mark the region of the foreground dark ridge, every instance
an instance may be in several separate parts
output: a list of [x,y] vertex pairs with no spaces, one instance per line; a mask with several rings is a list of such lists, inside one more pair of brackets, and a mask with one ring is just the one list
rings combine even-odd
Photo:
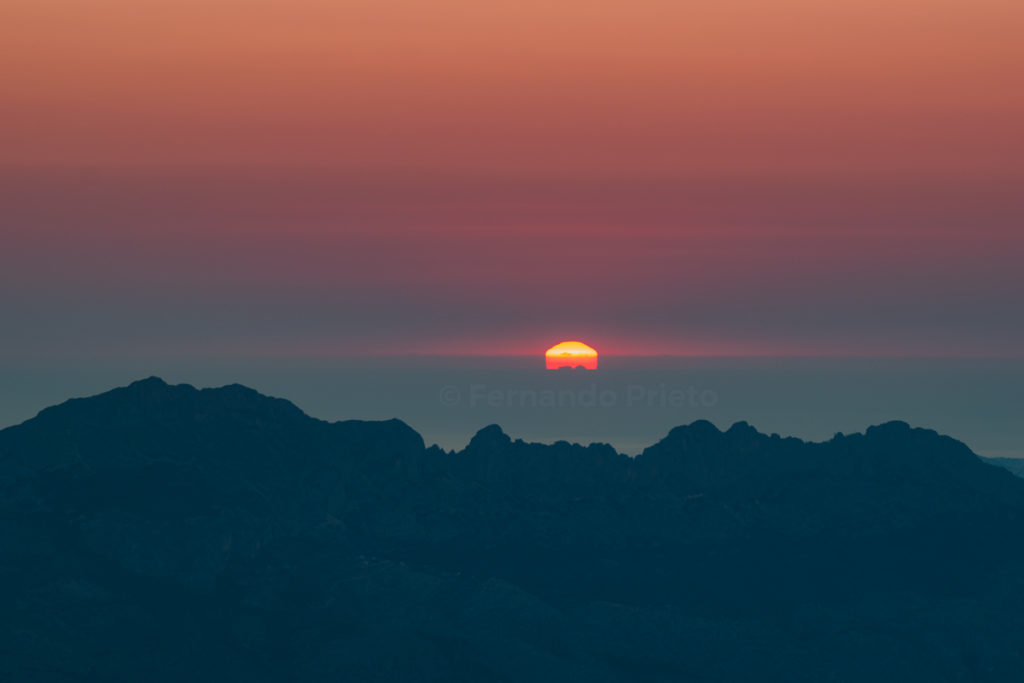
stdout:
[[292,404],[237,385],[202,391],[152,378],[98,396],[66,402],[0,434],[0,595],[0,680],[265,680],[474,681],[1019,680],[1024,638],[1024,481],[983,462],[957,440],[895,422],[819,444],[764,435],[742,422],[723,432],[703,421],[680,427],[633,459],[605,445],[531,444],[512,440],[496,426],[484,428],[461,453],[442,452],[400,421],[327,423],[308,417]]

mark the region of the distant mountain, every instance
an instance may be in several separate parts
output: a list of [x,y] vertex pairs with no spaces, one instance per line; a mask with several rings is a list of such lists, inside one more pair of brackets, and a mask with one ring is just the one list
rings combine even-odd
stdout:
[[990,457],[992,458],[984,458],[985,462],[1004,468],[1019,477],[1024,477],[1024,458]]
[[743,422],[722,431],[706,421],[678,427],[634,459],[601,444],[533,444],[511,439],[496,424],[480,430],[462,452],[441,452],[400,421],[329,423],[310,418],[290,403],[237,385],[201,390],[152,378],[93,397],[67,401],[0,435],[0,681],[248,680],[257,681],[1018,681],[1024,668],[1024,480],[984,462],[955,440],[896,421],[820,444],[762,434]]

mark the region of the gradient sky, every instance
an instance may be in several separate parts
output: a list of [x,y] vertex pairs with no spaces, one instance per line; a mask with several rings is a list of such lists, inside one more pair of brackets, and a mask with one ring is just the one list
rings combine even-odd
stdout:
[[603,353],[957,355],[1021,355],[1024,343],[1024,5],[1017,0],[720,0],[692,4],[675,0],[491,0],[5,0],[0,6],[0,351],[11,356],[121,353],[274,354],[537,352],[564,338],[582,338]]

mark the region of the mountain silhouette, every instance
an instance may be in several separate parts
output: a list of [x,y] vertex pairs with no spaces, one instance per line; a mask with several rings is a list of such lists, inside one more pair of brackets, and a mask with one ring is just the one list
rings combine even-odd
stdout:
[[459,453],[428,446],[400,420],[324,422],[307,416],[293,404],[238,385],[200,390],[151,378],[94,397],[69,400],[0,435],[0,680],[37,681],[299,680],[304,681],[1017,681],[1024,666],[1024,480],[981,460],[959,441],[895,421],[818,444],[761,433],[744,422],[722,431],[706,420],[678,427],[633,459],[604,444],[536,444],[510,438],[497,424],[482,428]]

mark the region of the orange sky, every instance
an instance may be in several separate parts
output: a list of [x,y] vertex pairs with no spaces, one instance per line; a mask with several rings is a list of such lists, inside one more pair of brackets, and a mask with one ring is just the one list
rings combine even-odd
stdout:
[[1007,312],[1024,309],[1024,39],[1024,4],[1018,0],[717,0],[699,3],[659,0],[3,0],[0,4],[0,304],[7,322],[0,351],[54,349],[73,337],[81,347],[289,348],[459,351],[484,348],[530,353],[562,338],[581,338],[612,354],[632,351],[952,354],[1021,353],[1024,323]]
[[1024,56],[1024,4],[1008,0],[872,0],[853,2],[721,0],[711,3],[683,3],[672,0],[538,1],[255,0],[6,0],[0,8],[0,79],[4,84],[1,147],[8,163],[320,163],[353,167],[425,166],[490,171],[591,174],[766,171],[994,173],[1019,172],[1024,91],[1020,86]]

